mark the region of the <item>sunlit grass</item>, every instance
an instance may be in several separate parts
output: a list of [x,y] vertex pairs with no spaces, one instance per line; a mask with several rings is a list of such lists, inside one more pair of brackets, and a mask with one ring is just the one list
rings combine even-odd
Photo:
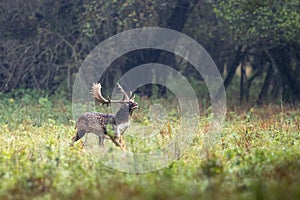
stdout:
[[[234,107],[228,110],[222,131],[217,134],[213,146],[207,146],[206,142],[210,117],[209,112],[202,112],[197,135],[182,156],[167,167],[157,171],[141,174],[120,172],[107,167],[98,159],[94,159],[87,147],[83,145],[85,139],[76,143],[74,147],[68,147],[72,137],[75,133],[71,110],[71,102],[59,97],[45,97],[37,99],[27,95],[19,99],[11,96],[4,96],[0,104],[1,109],[0,128],[0,199],[31,199],[35,197],[64,199],[69,198],[128,199],[210,199],[223,198],[227,199],[254,198],[279,199],[295,199],[300,198],[300,111],[299,107],[275,105],[261,107],[241,108]],[[176,105],[172,105],[168,102],[141,99],[139,103],[140,107],[134,115],[132,125],[125,135],[128,150],[134,152],[149,152],[162,149],[166,145],[175,137],[178,126]],[[165,108],[167,115],[161,116],[161,121],[149,118],[149,109],[153,104],[160,105]],[[105,149],[118,150],[109,140],[105,140]]]

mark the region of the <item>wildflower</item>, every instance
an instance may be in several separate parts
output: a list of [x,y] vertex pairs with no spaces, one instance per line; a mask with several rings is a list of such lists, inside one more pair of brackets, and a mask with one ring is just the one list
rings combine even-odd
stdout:
[[9,101],[9,103],[13,104],[14,103],[14,99],[12,98],[10,98]]

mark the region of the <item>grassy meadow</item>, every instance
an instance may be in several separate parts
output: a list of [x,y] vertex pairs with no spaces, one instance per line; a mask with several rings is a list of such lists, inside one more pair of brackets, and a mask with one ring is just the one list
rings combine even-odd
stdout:
[[[83,144],[84,140],[76,143],[73,148],[68,146],[75,133],[75,122],[72,117],[71,101],[65,98],[63,93],[51,96],[30,90],[19,90],[9,94],[0,94],[0,131],[0,199],[133,199],[300,199],[300,107],[280,104],[257,107],[245,106],[228,106],[223,128],[214,146],[209,149],[203,149],[204,143],[203,138],[206,134],[208,123],[211,118],[209,108],[202,109],[198,132],[191,145],[181,157],[168,166],[159,170],[147,173],[125,173],[107,167],[99,160],[93,159]],[[153,100],[139,99],[139,108],[133,115],[132,126],[125,134],[125,139],[131,151],[143,151],[140,140],[132,136],[140,134],[137,127],[146,127],[145,130],[158,129],[158,134],[149,139],[146,151],[160,148],[170,141],[177,123],[176,105],[169,104],[173,100]],[[166,111],[168,121],[164,124],[148,118],[149,108],[153,104],[161,105]],[[106,148],[116,149],[109,140],[105,140]],[[107,111],[107,108],[98,108],[102,111]]]

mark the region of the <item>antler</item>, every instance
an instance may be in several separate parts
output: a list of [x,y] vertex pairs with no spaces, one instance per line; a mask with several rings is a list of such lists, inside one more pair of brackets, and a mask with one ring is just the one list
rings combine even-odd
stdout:
[[101,88],[102,88],[100,83],[93,83],[92,90],[91,92],[96,100],[101,103],[103,104],[116,103],[122,103],[127,102],[134,99],[134,95],[131,94],[130,97],[128,95],[119,83],[117,83],[117,86],[119,90],[124,96],[123,100],[111,100],[110,98],[106,99],[103,96],[101,92]]
[[135,99],[135,95],[131,90],[130,92],[130,96],[129,94],[130,98],[128,99],[133,100]]
[[119,90],[124,96],[125,99],[124,100],[128,101],[129,100],[129,96],[128,95],[119,83],[117,83],[117,86]]
[[92,89],[91,92],[95,99],[99,102],[103,104],[108,104],[112,101],[110,99],[106,99],[102,96],[101,89],[102,88],[100,83],[93,83]]

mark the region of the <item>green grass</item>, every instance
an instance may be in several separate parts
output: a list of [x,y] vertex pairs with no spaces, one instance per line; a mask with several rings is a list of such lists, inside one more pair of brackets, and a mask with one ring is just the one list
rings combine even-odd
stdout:
[[[168,166],[158,171],[137,174],[117,171],[105,166],[99,159],[95,159],[90,155],[90,151],[79,142],[73,147],[69,147],[70,140],[75,133],[71,109],[71,102],[59,95],[48,97],[29,91],[20,91],[16,93],[6,95],[0,94],[1,101],[0,106],[0,199],[84,199],[88,198],[101,199],[268,199],[300,199],[300,107],[280,106],[275,105],[246,109],[233,107],[228,109],[223,129],[214,146],[210,148],[204,148],[210,115],[204,111],[199,123],[201,127],[189,148],[181,157]],[[137,152],[144,151],[159,150],[171,140],[178,124],[176,106],[162,100],[154,101],[139,99],[140,109],[134,114],[132,127],[126,133],[125,139],[129,150]],[[168,117],[164,124],[149,120],[148,116],[149,106],[155,103],[161,105],[166,109]],[[145,141],[138,136],[140,127],[156,130],[158,134]],[[107,139],[105,143],[107,149],[118,149]]]

